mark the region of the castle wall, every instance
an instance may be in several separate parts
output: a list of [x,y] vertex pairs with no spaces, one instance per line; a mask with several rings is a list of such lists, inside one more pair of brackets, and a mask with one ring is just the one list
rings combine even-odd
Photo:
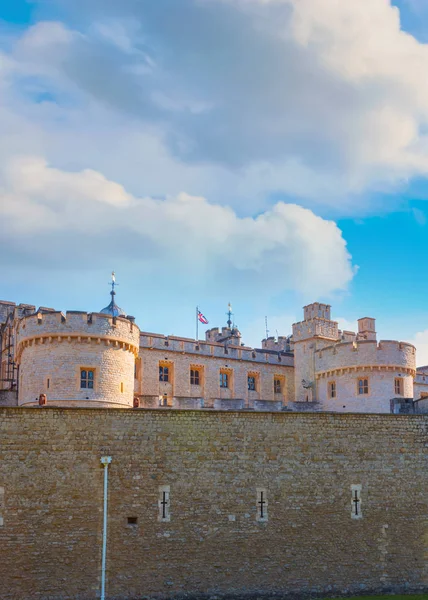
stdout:
[[[391,412],[391,400],[396,397],[413,398],[413,381],[415,373],[415,348],[410,344],[391,341],[361,341],[356,343],[343,343],[330,346],[315,353],[315,366],[317,381],[317,396],[322,405],[323,410],[346,412]],[[368,394],[359,394],[358,384],[359,379],[368,379]],[[402,387],[402,394],[397,394],[395,388],[396,377],[400,379]],[[335,397],[331,398],[329,386],[333,381],[336,387]]]
[[[141,360],[140,378],[137,382],[135,388],[142,398],[142,406],[158,406],[160,396],[167,395],[169,405],[177,406],[181,399],[194,398],[204,399],[203,403],[204,407],[214,407],[216,399],[227,401],[216,405],[225,408],[229,402],[231,408],[236,407],[232,400],[239,399],[242,405],[248,407],[258,406],[257,401],[263,400],[272,402],[272,410],[278,406],[278,402],[283,405],[294,398],[294,380],[292,364],[293,356],[280,356],[280,362],[277,354],[253,352],[249,349],[235,348],[228,347],[226,354],[224,346],[216,344],[197,344],[190,340],[153,337],[151,346],[147,348],[141,345],[139,356]],[[159,364],[169,366],[169,382],[159,382]],[[219,382],[220,370],[225,370],[229,376],[229,388],[221,388]],[[193,385],[190,381],[190,369],[197,369],[200,373],[201,385]],[[256,376],[256,391],[248,391],[248,375]],[[274,380],[278,376],[282,382],[282,394],[274,394]],[[199,351],[194,348],[199,345]],[[164,345],[167,340],[168,346]]]
[[[0,597],[4,600],[20,600],[24,598],[91,599],[99,598],[102,532],[103,472],[99,457],[110,454],[107,563],[107,598],[119,600],[143,597],[205,596],[258,597],[263,593],[333,595],[428,590],[427,453],[428,416],[181,411],[97,410],[0,408]],[[161,486],[170,486],[170,521],[158,520]],[[352,518],[351,489],[360,488],[362,518]],[[259,519],[259,490],[264,490],[268,518]],[[138,521],[128,525],[128,516]]]
[[[134,371],[135,357],[138,350],[139,328],[124,317],[115,319],[107,315],[70,312],[65,314],[54,312],[53,313],[33,315],[25,318],[20,322],[17,332],[17,357],[19,364],[19,396],[18,401],[20,405],[37,404],[40,393],[46,394],[48,402],[70,406],[85,406],[89,403],[96,403],[105,407],[119,405],[132,406],[134,393]],[[80,369],[94,369],[94,382],[93,389],[80,389]]]
[[350,367],[373,366],[393,366],[402,369],[409,369],[414,375],[416,371],[416,361],[415,363],[416,350],[414,346],[408,343],[393,341],[361,341],[353,343],[343,343],[330,346],[316,353],[315,360],[315,369],[317,373]]
[[[317,394],[323,410],[339,412],[346,412],[387,413],[391,411],[391,399],[396,397],[413,398],[413,377],[409,374],[402,374],[403,395],[398,396],[395,392],[395,379],[398,373],[392,370],[379,371],[367,369],[357,369],[348,371],[340,375],[335,373],[317,380]],[[368,379],[368,395],[359,395],[358,390],[358,383],[359,379]],[[336,383],[336,398],[330,398],[329,391],[329,384],[332,380]]]
[[422,398],[427,398],[427,400],[419,403],[420,407],[426,404],[428,405],[428,367],[424,367],[418,368],[415,378],[414,383],[414,399],[418,400]]

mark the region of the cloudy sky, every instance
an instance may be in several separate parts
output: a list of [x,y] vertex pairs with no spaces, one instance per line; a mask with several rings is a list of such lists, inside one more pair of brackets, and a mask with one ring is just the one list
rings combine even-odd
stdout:
[[301,319],[303,304],[318,300],[333,304],[333,315],[347,329],[361,316],[376,316],[380,338],[411,340],[419,347],[419,364],[428,364],[428,3],[424,0],[165,0],[14,0],[0,5],[0,299],[65,309],[98,310],[108,303],[108,276],[114,268],[119,284],[117,301],[146,330],[193,337],[197,303],[213,326],[223,326],[229,300],[246,343],[258,345],[264,335],[266,314],[271,334],[289,334],[292,322]]

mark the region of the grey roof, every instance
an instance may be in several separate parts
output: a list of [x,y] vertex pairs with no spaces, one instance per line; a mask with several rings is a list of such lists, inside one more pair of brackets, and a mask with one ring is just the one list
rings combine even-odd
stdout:
[[115,317],[120,316],[126,316],[126,314],[115,302],[115,298],[114,300],[115,293],[113,289],[110,293],[111,295],[111,301],[108,306],[107,306],[100,311],[100,313],[106,314],[110,314]]

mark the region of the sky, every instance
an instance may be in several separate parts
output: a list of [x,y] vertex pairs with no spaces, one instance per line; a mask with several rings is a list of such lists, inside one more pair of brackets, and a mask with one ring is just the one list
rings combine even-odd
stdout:
[[109,303],[109,273],[116,271],[118,304],[136,319],[142,330],[191,337],[195,336],[195,306],[199,306],[212,327],[225,325],[228,301],[232,303],[236,323],[246,344],[260,346],[267,316],[270,335],[289,335],[292,323],[303,318],[302,306],[316,300],[332,304],[332,315],[343,329],[355,329],[358,317],[376,317],[378,338],[408,341],[417,345],[419,365],[428,364],[428,178],[428,2],[421,0],[159,0],[0,0],[0,299],[59,309],[97,311]]

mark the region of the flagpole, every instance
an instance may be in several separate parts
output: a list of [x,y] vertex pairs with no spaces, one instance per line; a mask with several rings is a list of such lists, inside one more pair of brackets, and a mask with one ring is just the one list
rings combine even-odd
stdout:
[[198,341],[198,313],[199,315],[198,305],[196,308],[196,341]]

